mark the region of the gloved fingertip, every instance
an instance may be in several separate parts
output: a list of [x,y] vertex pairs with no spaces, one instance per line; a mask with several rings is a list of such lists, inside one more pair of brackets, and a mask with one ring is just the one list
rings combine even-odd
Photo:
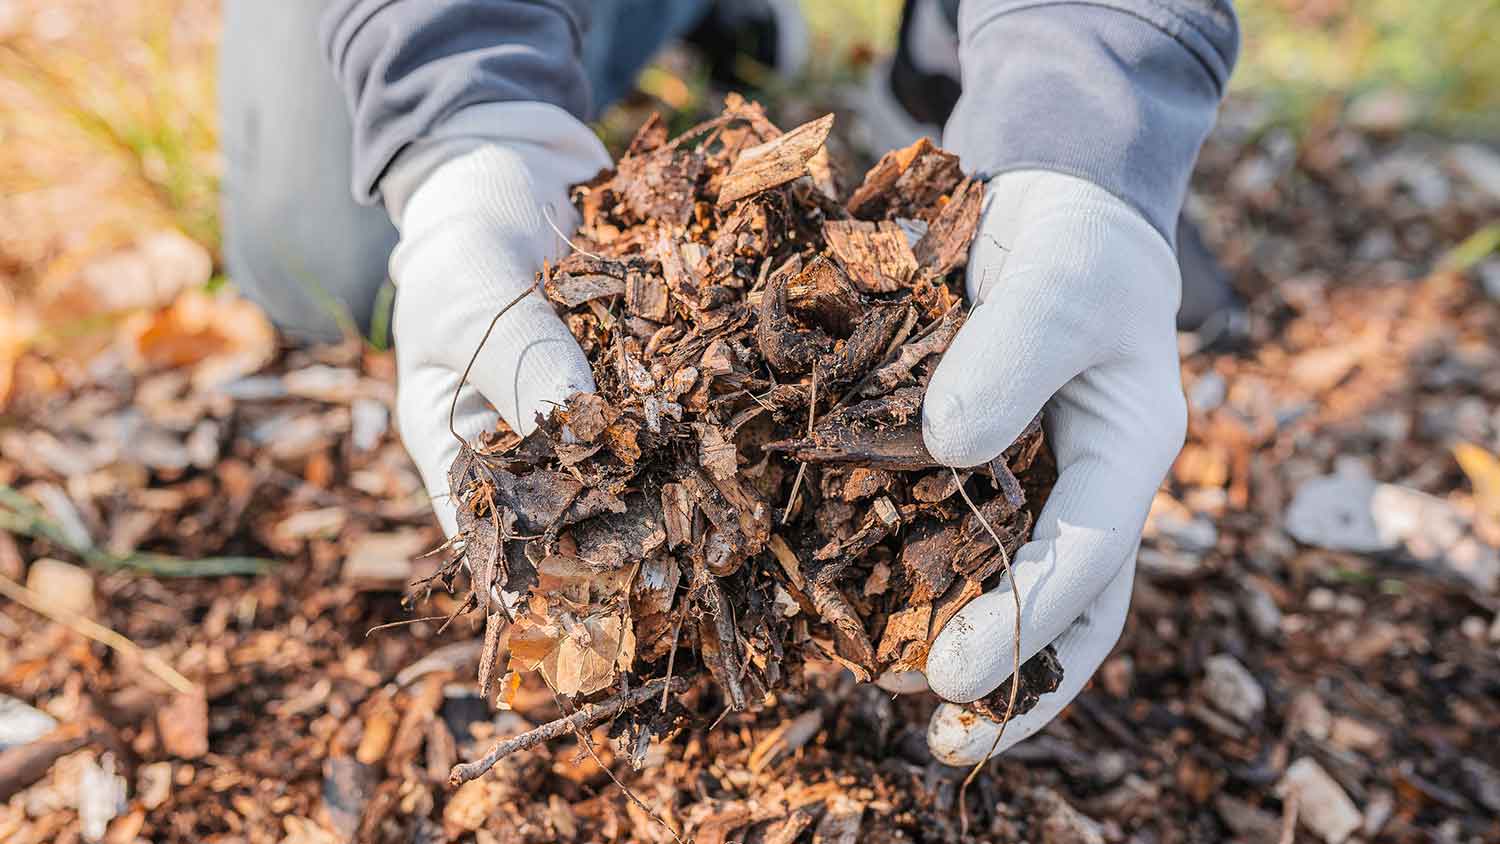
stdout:
[[[939,386],[930,387],[923,403],[922,414],[922,427],[924,443],[929,452],[938,463],[961,468],[976,465],[992,457],[983,455],[976,446],[974,434],[978,420],[955,391]],[[939,384],[935,377],[934,386]]]
[[944,703],[934,712],[929,723],[927,736],[929,750],[938,761],[955,766],[971,766],[986,758],[994,744],[999,724],[972,711],[951,703]]
[[893,694],[913,694],[927,691],[929,687],[921,671],[888,671],[881,674],[874,682],[880,688]]
[[978,597],[946,624],[933,643],[924,670],[931,690],[947,701],[962,703],[973,701],[989,693],[1008,677],[1014,666],[1013,635],[1014,613],[1009,588],[999,588]]

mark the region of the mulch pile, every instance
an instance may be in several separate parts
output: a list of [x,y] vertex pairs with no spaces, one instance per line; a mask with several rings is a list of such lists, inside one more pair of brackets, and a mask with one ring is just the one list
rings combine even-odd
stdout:
[[[21,724],[11,698],[58,721],[44,737],[0,751],[0,840],[28,844],[98,837],[111,842],[672,842],[650,811],[695,842],[963,841],[1130,842],[1280,841],[1288,819],[1294,841],[1486,842],[1500,838],[1500,592],[1444,556],[1330,550],[1294,540],[1286,513],[1310,481],[1357,464],[1377,480],[1424,493],[1465,514],[1491,548],[1500,500],[1464,474],[1450,448],[1459,441],[1500,452],[1500,306],[1482,284],[1500,285],[1494,257],[1438,266],[1454,247],[1500,216],[1495,154],[1407,134],[1390,137],[1331,122],[1296,138],[1252,122],[1253,109],[1236,103],[1204,150],[1190,206],[1248,302],[1248,333],[1232,348],[1183,348],[1191,420],[1187,446],[1151,513],[1125,636],[1087,689],[1048,729],[988,765],[969,791],[970,837],[961,840],[956,797],[966,771],[935,763],[924,746],[931,695],[894,696],[855,681],[823,616],[797,603],[775,552],[746,555],[729,581],[784,589],[805,629],[768,704],[731,712],[698,641],[700,615],[686,614],[673,676],[701,678],[670,698],[671,729],[647,745],[642,770],[632,770],[633,744],[565,735],[507,756],[486,775],[452,789],[452,766],[570,712],[533,671],[493,694],[512,708],[496,712],[476,686],[485,626],[473,612],[438,630],[467,597],[434,590],[422,611],[442,618],[366,633],[402,616],[400,591],[441,566],[423,553],[442,543],[415,472],[390,427],[392,356],[351,345],[243,356],[234,381],[189,377],[171,322],[209,333],[212,308],[198,301],[148,332],[172,351],[139,366],[107,353],[85,366],[37,360],[8,409],[0,435],[0,574],[119,633],[187,676],[197,692],[176,692],[136,655],[123,654],[5,599],[0,607],[0,725]],[[781,484],[764,497],[770,533],[783,536],[807,578],[818,550],[817,513],[841,500],[840,467],[810,466],[788,526],[779,524],[797,467],[812,457],[780,450]],[[687,391],[665,442],[645,428],[646,395],[610,406],[640,423],[637,491],[684,483],[661,467],[715,465],[697,456],[712,404],[695,408]],[[675,373],[653,374],[629,302],[650,310],[649,266],[632,278],[627,260],[622,297],[567,308],[612,342],[589,347],[595,361],[629,345],[661,391]],[[836,579],[878,651],[883,595],[862,588],[883,560],[895,589],[905,528]],[[805,435],[814,361],[802,374],[776,378],[787,406],[747,421]],[[749,208],[844,208],[809,194],[805,179],[721,209],[710,192],[709,221]],[[665,678],[639,638],[631,668],[586,700]],[[773,261],[762,283],[758,264],[717,308],[673,295],[703,311],[743,308],[781,265]],[[671,552],[680,567],[674,612],[697,601],[692,539]],[[844,527],[857,530],[882,494],[901,510],[907,483],[852,503]],[[586,229],[577,245],[602,256],[651,251]],[[779,256],[836,248],[820,228]],[[279,560],[262,575],[228,574],[250,556]],[[736,444],[737,477],[756,478],[752,448]],[[590,275],[577,253],[549,277]],[[823,387],[816,423],[847,390]],[[624,397],[630,385],[601,370],[600,387]],[[966,487],[984,503],[996,494],[982,474]],[[609,439],[584,465],[620,459]],[[921,302],[915,289],[865,296]],[[703,323],[681,314],[683,336]]]
[[[824,149],[833,114],[783,134],[752,104],[731,96],[726,113],[671,141],[655,117],[641,129],[619,165],[574,192],[584,220],[573,252],[543,273],[545,288],[590,359],[599,391],[572,396],[524,439],[505,432],[461,451],[448,474],[460,528],[452,558],[435,579],[451,587],[462,568],[473,573],[467,602],[487,621],[478,679],[481,695],[519,688],[520,672],[535,671],[565,700],[597,702],[601,721],[628,694],[634,702],[613,732],[639,769],[655,736],[677,729],[668,703],[701,673],[711,677],[724,708],[741,712],[801,678],[804,658],[836,661],[866,683],[885,672],[921,670],[941,626],[996,578],[1025,539],[1056,474],[1037,420],[1002,456],[975,471],[954,472],[936,463],[921,442],[920,407],[929,375],[963,321],[962,272],[979,217],[984,186],[962,176],[957,158],[924,142],[887,154],[846,198],[833,180]],[[1053,660],[1040,656],[1039,686],[1019,693],[1027,705],[1061,681]],[[980,705],[993,714],[1009,702],[1008,684]],[[454,770],[456,785],[483,772],[477,764]]]

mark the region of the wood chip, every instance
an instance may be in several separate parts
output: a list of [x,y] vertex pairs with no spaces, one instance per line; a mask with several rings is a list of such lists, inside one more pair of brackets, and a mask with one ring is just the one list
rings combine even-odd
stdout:
[[828,114],[764,143],[742,151],[721,184],[718,205],[722,207],[759,192],[790,182],[807,174],[807,163],[823,145],[833,124],[833,114]]
[[904,232],[892,221],[867,222],[856,220],[829,220],[824,223],[823,232],[830,248],[842,264],[856,287],[866,293],[890,293],[907,286],[918,267],[918,262]]

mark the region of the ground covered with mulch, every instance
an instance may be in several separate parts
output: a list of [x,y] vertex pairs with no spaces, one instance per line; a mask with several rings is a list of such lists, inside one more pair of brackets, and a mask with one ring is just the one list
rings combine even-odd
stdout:
[[[467,599],[463,590],[403,607],[405,586],[440,571],[442,539],[391,425],[392,358],[356,345],[279,350],[233,302],[194,293],[122,330],[120,342],[87,365],[26,361],[0,433],[0,571],[7,584],[0,619],[0,838],[9,841],[674,841],[959,841],[958,789],[967,772],[933,762],[923,742],[930,695],[894,696],[855,680],[848,652],[810,626],[797,680],[771,690],[774,704],[734,712],[721,682],[696,682],[680,693],[658,739],[640,746],[601,727],[587,743],[572,734],[519,751],[456,790],[448,782],[454,764],[573,710],[531,671],[507,676],[498,713],[478,693],[485,623],[472,614],[439,628]],[[1483,238],[1500,210],[1500,157],[1477,147],[1331,125],[1297,138],[1258,124],[1252,106],[1230,108],[1203,154],[1190,208],[1248,304],[1242,329],[1214,339],[1183,335],[1184,379],[1191,410],[1188,444],[1151,512],[1126,634],[1092,683],[1051,727],[988,766],[968,792],[968,841],[1486,841],[1500,836],[1500,582],[1500,302],[1500,267]],[[625,277],[621,298],[667,324],[649,284]],[[860,522],[828,534],[846,541],[877,507],[858,496]],[[806,396],[815,360],[784,394]],[[809,503],[834,491],[803,479]],[[438,619],[370,631],[421,614]],[[862,584],[852,603],[879,606]],[[778,520],[787,499],[767,497]]]

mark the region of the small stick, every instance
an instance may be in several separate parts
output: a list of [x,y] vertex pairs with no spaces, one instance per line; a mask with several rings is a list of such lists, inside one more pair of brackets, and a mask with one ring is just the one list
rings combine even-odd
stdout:
[[507,755],[559,737],[567,733],[593,727],[628,709],[654,698],[665,690],[679,693],[687,689],[687,681],[679,677],[669,682],[664,679],[650,681],[625,693],[594,704],[585,704],[572,715],[555,720],[514,737],[497,742],[481,759],[455,766],[450,773],[449,782],[454,787],[481,776]]
[[436,615],[396,621],[373,626],[367,630],[365,636],[368,637],[375,632],[387,629],[435,620],[444,620],[449,617],[442,615]]
[[0,594],[55,622],[63,625],[88,638],[101,643],[126,656],[140,660],[145,668],[177,692],[183,694],[198,693],[199,687],[161,658],[147,651],[121,634],[81,615],[47,606],[40,596],[30,589],[0,574]]
[[666,712],[670,693],[676,654],[681,630],[686,613],[684,609],[679,614],[674,629],[671,649],[666,670],[666,682],[662,687],[660,707],[660,712]]
[[1295,837],[1296,826],[1299,815],[1300,803],[1300,789],[1291,789],[1283,808],[1282,824],[1279,844],[1293,844]]
[[962,836],[967,837],[968,820],[966,810],[966,794],[968,788],[994,753],[1013,714],[1018,695],[1021,663],[1021,601],[1017,584],[1011,568],[1011,562],[1003,541],[968,495],[955,468],[950,467],[959,492],[980,523],[994,540],[1001,555],[1004,571],[1010,584],[1016,611],[1014,635],[1014,663],[1011,678],[1011,687],[1006,709],[993,742],[985,756],[978,761],[962,783],[959,798],[960,819]]
[[[806,473],[807,463],[804,461],[799,463],[799,468],[781,521],[782,525],[787,524],[798,499],[799,492]],[[809,439],[813,435],[816,412],[817,390],[817,372],[815,367],[811,375],[808,432]]]
[[[679,844],[685,844],[677,831],[662,818],[615,775],[613,771],[603,763],[595,751],[587,731],[575,727],[570,729],[578,738],[588,754],[596,764],[622,793],[653,820],[668,831]],[[551,693],[560,710],[566,712],[568,707],[543,669],[538,672]],[[670,690],[672,686],[668,682],[665,687]]]

